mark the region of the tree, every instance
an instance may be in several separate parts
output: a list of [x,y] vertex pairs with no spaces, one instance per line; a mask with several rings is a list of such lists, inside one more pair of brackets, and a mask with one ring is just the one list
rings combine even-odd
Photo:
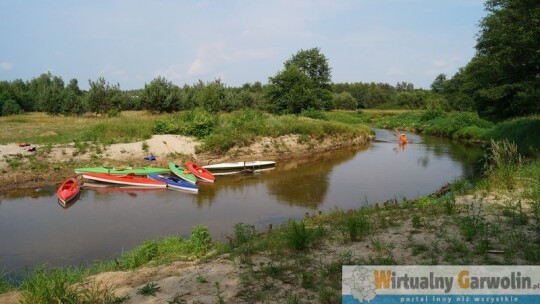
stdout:
[[179,109],[181,96],[180,95],[179,88],[171,82],[160,76],[151,81],[150,84],[146,85],[141,95],[141,103],[144,109],[152,113],[171,112],[175,111]]
[[1,104],[1,112],[2,116],[6,116],[23,113],[22,109],[16,101],[12,99],[4,100]]
[[459,98],[466,97],[473,102],[476,109],[481,116],[494,120],[498,120],[516,116],[526,115],[540,112],[540,48],[540,2],[536,0],[487,0],[485,4],[488,15],[481,20],[479,33],[476,46],[477,53],[465,68],[457,73],[450,81],[448,85],[453,86],[450,90],[454,96]]
[[308,108],[319,109],[325,108],[329,109],[332,107],[331,74],[327,59],[317,48],[306,50],[301,50],[291,58],[284,63],[285,69],[273,77],[270,77],[270,83],[266,95],[269,99],[269,105],[270,110],[280,113],[291,113],[298,114],[303,110]]
[[325,56],[321,53],[319,48],[314,48],[306,50],[301,50],[298,52],[291,58],[284,63],[285,69],[286,69],[292,65],[294,65],[303,73],[310,79],[314,82],[315,87],[323,88],[329,86],[331,79],[331,70],[328,64],[328,61]]
[[122,103],[122,96],[119,84],[114,85],[110,85],[102,76],[95,81],[89,80],[90,88],[86,95],[86,98],[89,110],[96,113],[103,114],[108,112],[112,110],[119,110]]
[[355,110],[358,106],[358,103],[351,94],[351,93],[347,92],[343,92],[338,94],[334,94],[333,99],[334,108],[339,109]]
[[61,113],[67,115],[81,115],[86,111],[85,106],[83,102],[82,93],[78,85],[77,79],[71,79],[69,83],[64,90],[62,96],[63,101],[62,102],[62,106]]
[[436,93],[440,94],[444,92],[444,88],[447,81],[447,79],[446,74],[439,74],[432,83],[431,86],[431,90],[435,93]]
[[300,114],[305,109],[309,108],[318,109],[322,109],[322,102],[314,95],[314,85],[310,78],[298,69],[295,65],[291,65],[274,77],[269,78],[271,85],[268,86],[266,95],[268,96],[269,100],[268,110],[275,113],[286,114]]
[[212,113],[217,113],[221,108],[224,102],[225,98],[225,88],[223,84],[220,79],[217,79],[212,82],[207,83],[206,85],[201,81],[194,87],[195,91],[193,96],[196,103],[205,110]]

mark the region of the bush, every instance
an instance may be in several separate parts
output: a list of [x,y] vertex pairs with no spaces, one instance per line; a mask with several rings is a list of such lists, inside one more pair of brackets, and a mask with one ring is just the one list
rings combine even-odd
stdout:
[[1,111],[2,116],[6,116],[19,114],[23,113],[23,110],[17,102],[13,100],[9,99],[10,100],[5,101],[2,106]]
[[208,250],[212,244],[212,240],[211,236],[207,227],[203,225],[196,225],[190,236],[190,241],[193,252],[198,255]]
[[313,119],[324,120],[328,120],[327,116],[326,115],[323,111],[312,109],[314,108],[309,108],[304,110],[303,110],[300,115],[306,117],[312,118]]

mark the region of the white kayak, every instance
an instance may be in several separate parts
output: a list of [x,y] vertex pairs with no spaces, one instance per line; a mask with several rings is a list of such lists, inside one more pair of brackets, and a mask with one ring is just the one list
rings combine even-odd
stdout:
[[271,168],[275,167],[276,161],[246,161],[244,162],[239,162],[221,163],[203,166],[207,170],[215,174],[232,174],[244,171],[260,171]]

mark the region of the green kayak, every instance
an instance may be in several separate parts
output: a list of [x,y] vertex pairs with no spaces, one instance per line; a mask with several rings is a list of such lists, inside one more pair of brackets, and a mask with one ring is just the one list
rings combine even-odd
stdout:
[[183,167],[178,165],[173,162],[169,162],[169,168],[172,173],[182,179],[188,182],[195,184],[197,180],[196,176],[191,173],[190,171]]
[[124,167],[120,168],[110,167],[90,167],[86,168],[76,168],[74,172],[78,174],[89,173],[104,173],[116,175],[124,175],[128,174],[141,175],[145,175],[153,173],[162,174],[168,173],[171,171],[167,168],[143,167]]

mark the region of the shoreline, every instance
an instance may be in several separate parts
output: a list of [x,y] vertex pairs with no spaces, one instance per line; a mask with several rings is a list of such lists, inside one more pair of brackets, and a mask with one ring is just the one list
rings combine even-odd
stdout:
[[[19,147],[15,144],[0,145],[0,195],[8,196],[16,191],[60,184],[69,177],[75,177],[74,169],[79,167],[94,166],[139,166],[168,167],[168,161],[174,161],[180,163],[191,160],[203,165],[214,163],[237,161],[262,160],[271,160],[280,161],[293,158],[300,158],[311,154],[336,150],[346,147],[361,147],[367,145],[373,138],[369,136],[361,136],[345,141],[338,137],[326,137],[322,139],[301,140],[299,135],[288,135],[275,138],[264,137],[245,147],[234,147],[225,154],[196,153],[201,143],[190,137],[174,135],[155,135],[148,140],[131,143],[113,144],[105,147],[98,144],[90,144],[83,149],[70,145],[58,145],[54,146],[34,145],[36,152],[27,152],[25,147]],[[155,161],[144,160],[150,153],[156,157]]]

